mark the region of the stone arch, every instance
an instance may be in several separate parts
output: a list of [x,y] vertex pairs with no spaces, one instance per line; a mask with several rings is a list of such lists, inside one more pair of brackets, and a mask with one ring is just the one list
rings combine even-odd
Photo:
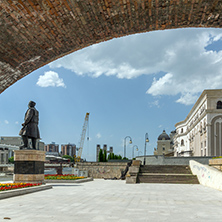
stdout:
[[210,132],[209,151],[209,155],[214,156],[221,156],[222,154],[222,115],[220,115],[215,117],[214,117],[211,122],[210,128]]
[[0,42],[0,93],[15,82],[37,69],[58,58],[93,44],[128,35],[156,30],[183,28],[192,27],[222,27],[222,16],[220,15],[222,10],[222,0],[204,0],[200,1],[182,0],[167,1],[159,0],[154,1],[148,0],[121,1],[111,0],[86,0],[82,1],[72,0],[42,0],[20,1],[12,1],[2,0],[0,3],[0,27],[1,31]]

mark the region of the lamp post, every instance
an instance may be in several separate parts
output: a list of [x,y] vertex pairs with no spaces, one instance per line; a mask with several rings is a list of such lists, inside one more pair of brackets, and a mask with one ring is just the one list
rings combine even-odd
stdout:
[[138,146],[136,145],[135,144],[132,148],[132,160],[134,157],[134,147],[137,147],[136,151],[137,149],[138,151]]
[[126,139],[129,138],[130,139],[129,143],[132,144],[132,138],[130,136],[126,136],[124,139],[124,157],[126,157]]
[[145,141],[144,154],[144,164],[145,166],[145,162],[146,150],[146,143],[150,142],[149,141],[148,134],[147,132],[145,135]]

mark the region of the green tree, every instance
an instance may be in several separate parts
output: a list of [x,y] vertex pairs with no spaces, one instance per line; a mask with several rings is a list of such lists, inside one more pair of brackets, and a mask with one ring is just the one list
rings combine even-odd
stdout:
[[14,163],[14,157],[10,157],[9,159],[8,157],[8,162],[10,163]]
[[111,159],[114,159],[114,153],[111,154]]
[[62,158],[70,159],[70,162],[73,162],[73,157],[72,157],[69,155],[63,155]]
[[119,154],[118,159],[120,159],[121,161],[122,157],[121,154],[120,156]]
[[107,162],[107,152],[108,151],[104,150],[103,157],[103,162]]
[[99,156],[99,162],[103,162],[103,151],[104,150],[100,149]]
[[108,156],[108,160],[112,159],[111,158],[111,154],[109,152]]

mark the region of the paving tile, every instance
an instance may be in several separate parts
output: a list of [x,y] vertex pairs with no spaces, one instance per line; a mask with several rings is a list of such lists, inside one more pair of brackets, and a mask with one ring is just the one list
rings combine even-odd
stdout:
[[112,181],[96,179],[94,181],[78,185],[71,186],[71,184],[53,185],[53,189],[43,191],[16,197],[0,200],[0,222],[5,221],[3,217],[10,217],[12,222],[51,222],[72,221],[85,222],[104,221],[110,222],[114,221],[123,222],[145,221],[154,222],[160,222],[164,221],[171,222],[187,222],[193,221],[197,222],[214,221],[221,221],[222,213],[221,209],[222,205],[222,192],[220,191],[205,187],[201,185],[177,184],[130,184],[130,186],[123,181],[116,180]]

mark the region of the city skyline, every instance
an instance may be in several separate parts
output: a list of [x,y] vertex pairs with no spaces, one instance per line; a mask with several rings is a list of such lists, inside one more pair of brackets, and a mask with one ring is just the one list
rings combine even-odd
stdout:
[[36,102],[36,107],[40,114],[40,134],[42,141],[47,144],[54,142],[59,145],[73,143],[78,147],[86,112],[90,112],[89,121],[89,142],[85,141],[82,157],[88,160],[96,160],[96,144],[112,146],[115,154],[123,155],[124,138],[129,135],[133,141],[132,145],[127,143],[127,157],[132,157],[132,147],[137,144],[140,152],[144,153],[145,134],[148,133],[150,141],[147,145],[147,154],[153,154],[153,150],[157,145],[157,139],[164,129],[168,134],[175,129],[174,125],[185,119],[196,100],[204,89],[221,88],[222,76],[222,43],[221,39],[222,29],[179,29],[173,30],[157,31],[129,36],[111,40],[82,49],[42,67],[20,80],[4,91],[0,96],[0,136],[18,136],[28,103],[31,99]]

